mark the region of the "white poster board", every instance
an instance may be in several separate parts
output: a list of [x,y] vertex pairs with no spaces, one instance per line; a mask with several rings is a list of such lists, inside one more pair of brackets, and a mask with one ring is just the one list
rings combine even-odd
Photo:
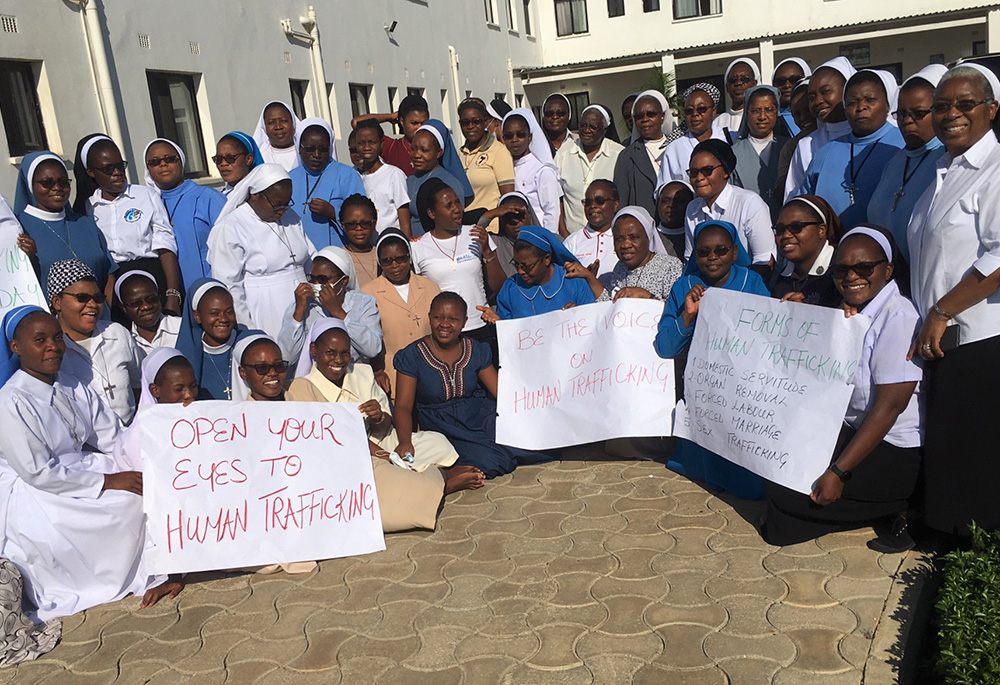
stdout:
[[332,558],[375,552],[385,548],[371,460],[362,416],[356,404],[334,403],[204,401],[188,405],[158,405],[137,416],[142,439],[144,507],[148,531],[155,546],[150,555],[148,570],[153,573],[190,572]]
[[814,482],[829,465],[853,389],[853,379],[870,319],[862,314],[847,319],[841,310],[788,302],[711,287],[702,298],[684,376],[686,401],[678,403],[674,432],[774,482],[804,494],[810,493]]
[[549,449],[621,437],[670,436],[675,394],[674,361],[658,357],[652,345],[664,304],[654,300],[623,299],[616,303],[597,303],[520,319],[501,321],[497,324],[501,368],[499,373],[497,443],[529,449]]
[[17,245],[17,233],[5,230],[0,233],[0,318],[13,308],[23,305],[37,305],[47,309],[45,298],[31,263],[27,256]]

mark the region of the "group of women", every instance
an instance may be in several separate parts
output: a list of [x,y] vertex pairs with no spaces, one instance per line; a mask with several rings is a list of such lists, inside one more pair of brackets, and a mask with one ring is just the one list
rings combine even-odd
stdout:
[[[397,113],[357,119],[350,136],[351,166],[336,160],[334,129],[319,118],[299,121],[284,102],[267,103],[253,137],[234,130],[219,140],[214,160],[225,183],[222,193],[185,178],[182,148],[167,139],[152,140],[143,153],[146,185],[128,184],[120,148],[106,136],[90,135],[78,145],[72,206],[68,170],[54,153],[32,153],[23,160],[13,210],[23,230],[17,244],[34,262],[50,308],[20,307],[3,316],[0,386],[0,488],[8,504],[0,515],[0,554],[23,574],[32,619],[45,620],[141,591],[146,605],[181,590],[180,580],[143,573],[142,464],[130,432],[147,405],[205,400],[351,402],[364,414],[384,531],[434,527],[443,496],[556,455],[496,443],[497,322],[623,298],[656,299],[665,307],[652,346],[682,369],[705,291],[715,287],[863,314],[872,319],[837,449],[808,497],[782,488],[690,442],[680,440],[667,465],[688,477],[768,504],[761,535],[774,545],[792,544],[839,529],[886,522],[871,546],[891,552],[912,545],[905,523],[916,508],[933,528],[961,535],[969,522],[1000,527],[1000,512],[988,488],[1000,469],[991,457],[990,398],[1000,389],[1000,221],[995,216],[1000,146],[990,129],[1000,82],[982,66],[928,67],[902,83],[836,58],[813,70],[798,58],[780,62],[768,87],[753,62],[737,59],[726,72],[729,111],[715,87],[701,82],[684,92],[684,128],[665,127],[668,102],[654,90],[630,96],[631,139],[621,146],[608,108],[592,104],[579,114],[579,132],[569,132],[570,102],[559,94],[545,99],[541,125],[529,111],[469,97],[457,108],[465,143],[460,149],[418,96],[408,96]],[[385,137],[378,122],[399,122],[403,137]],[[312,565],[285,564],[285,572],[307,571]]]

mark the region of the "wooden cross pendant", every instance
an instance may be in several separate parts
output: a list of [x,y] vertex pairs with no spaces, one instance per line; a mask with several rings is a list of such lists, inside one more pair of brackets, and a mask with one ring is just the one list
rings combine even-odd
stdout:
[[894,212],[897,208],[899,199],[905,194],[902,186],[894,195],[894,201],[891,210]]

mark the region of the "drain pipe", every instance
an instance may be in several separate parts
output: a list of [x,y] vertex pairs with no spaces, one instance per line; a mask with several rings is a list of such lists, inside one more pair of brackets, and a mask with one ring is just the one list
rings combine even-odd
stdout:
[[85,38],[95,81],[97,99],[107,135],[124,147],[123,151],[128,147],[125,143],[115,95],[115,91],[111,76],[108,57],[105,47],[99,15],[98,0],[71,0],[80,7],[83,18]]
[[300,16],[299,20],[306,32],[297,31],[292,29],[290,19],[281,20],[281,25],[286,35],[297,39],[308,44],[310,49],[310,55],[314,101],[321,117],[328,122],[332,122],[332,114],[328,96],[326,90],[326,78],[322,55],[320,36],[315,9],[309,5],[306,16]]

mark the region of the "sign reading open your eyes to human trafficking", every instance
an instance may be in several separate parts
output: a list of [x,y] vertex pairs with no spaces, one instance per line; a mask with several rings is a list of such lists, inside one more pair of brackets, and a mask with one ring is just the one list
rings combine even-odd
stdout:
[[47,308],[44,296],[29,258],[17,245],[17,232],[5,231],[0,234],[0,318],[13,308],[23,305],[36,305]]
[[847,319],[842,311],[712,288],[702,298],[684,375],[685,401],[677,404],[674,432],[776,483],[805,494],[829,465],[853,389],[853,380],[870,319],[862,314]]
[[148,556],[150,573],[171,573],[232,568],[348,556],[379,551],[385,547],[371,461],[363,419],[355,404],[326,403],[205,401],[188,405],[160,405],[141,411],[137,419],[141,433],[144,503],[148,532],[155,547]]
[[515,320],[500,321],[497,325],[501,368],[498,392],[497,442],[526,449],[548,449],[628,436],[662,436],[670,434],[675,395],[674,361],[657,356],[652,344],[664,304],[655,300],[623,299],[616,303],[598,303]]

